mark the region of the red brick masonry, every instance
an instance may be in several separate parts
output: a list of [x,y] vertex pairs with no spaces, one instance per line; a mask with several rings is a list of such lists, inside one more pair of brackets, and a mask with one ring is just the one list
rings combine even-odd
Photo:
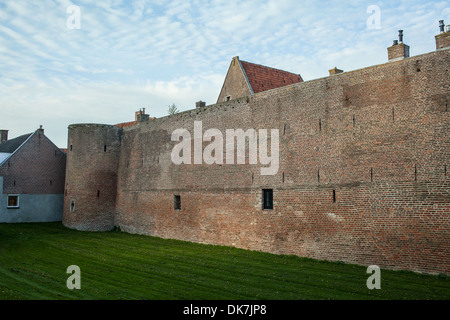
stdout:
[[[185,112],[122,129],[110,126],[72,126],[69,130],[69,145],[73,145],[73,151],[68,153],[66,197],[63,223],[69,227],[87,230],[106,230],[119,225],[123,231],[204,243],[234,246],[242,248],[321,259],[432,273],[450,273],[450,210],[449,155],[450,49],[427,54],[263,92],[255,95]],[[170,154],[176,142],[170,141],[174,129],[187,128],[192,134],[194,120],[203,121],[203,129],[216,128],[223,132],[227,129],[280,129],[280,169],[275,176],[260,176],[260,165],[173,165]],[[262,210],[262,189],[273,189],[274,210]],[[174,210],[174,195],[181,196],[181,210]],[[69,210],[72,199],[76,201],[75,211]]]

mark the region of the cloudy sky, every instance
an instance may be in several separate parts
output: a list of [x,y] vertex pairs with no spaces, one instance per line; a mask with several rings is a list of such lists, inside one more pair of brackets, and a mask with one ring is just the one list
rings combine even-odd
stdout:
[[134,120],[134,112],[143,107],[153,117],[167,116],[168,105],[175,103],[181,111],[195,108],[195,102],[201,100],[210,105],[216,101],[232,57],[237,56],[242,60],[269,66],[300,74],[307,81],[327,76],[330,68],[336,67],[348,71],[387,62],[387,49],[397,37],[399,28],[404,30],[404,42],[411,46],[411,56],[427,53],[435,50],[434,36],[439,33],[438,21],[443,19],[450,25],[450,6],[448,1],[384,1],[232,0],[135,0],[68,1],[64,0],[0,0],[0,129],[10,129],[10,138],[34,131],[42,124],[47,135],[58,147],[67,147],[67,125],[75,123],[97,123],[114,124]]

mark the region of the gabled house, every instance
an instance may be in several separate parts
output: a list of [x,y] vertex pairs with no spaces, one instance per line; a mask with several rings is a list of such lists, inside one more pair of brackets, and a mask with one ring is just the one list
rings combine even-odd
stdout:
[[217,103],[223,102],[255,94],[261,92],[285,86],[296,83],[303,82],[301,75],[285,71],[248,62],[240,60],[238,56],[235,56],[232,60],[222,87]]
[[23,135],[8,141],[7,130],[0,130],[0,223],[45,222],[62,221],[66,158],[66,154],[46,137],[41,125],[41,128],[32,133]]

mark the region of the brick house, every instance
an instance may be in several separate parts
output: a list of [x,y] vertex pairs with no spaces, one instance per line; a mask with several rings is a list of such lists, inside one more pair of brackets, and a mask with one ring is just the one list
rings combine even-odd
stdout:
[[238,56],[235,56],[232,60],[222,87],[217,103],[223,102],[251,95],[265,91],[278,88],[297,83],[303,82],[302,76],[293,73],[273,68],[240,60]]
[[8,140],[8,130],[0,130],[1,137],[0,144],[0,223],[44,222],[61,221],[62,219],[65,175],[66,155],[61,149],[56,146],[44,135],[42,127],[33,133],[27,134]]

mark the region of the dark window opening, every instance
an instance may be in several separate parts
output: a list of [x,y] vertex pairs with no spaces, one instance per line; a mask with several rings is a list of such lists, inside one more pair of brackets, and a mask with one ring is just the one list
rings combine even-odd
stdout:
[[373,180],[373,168],[371,168],[370,172],[371,178],[371,183]]
[[73,145],[70,145],[70,151],[73,151]]
[[8,195],[7,202],[7,208],[13,208],[11,209],[18,208],[19,208],[19,195]]
[[319,121],[319,131],[322,131],[322,123],[320,118]]
[[336,203],[336,190],[333,190],[333,203]]
[[50,186],[52,186],[53,182],[54,181],[50,180]]
[[105,144],[104,146],[104,152],[108,151],[107,150],[107,146]]
[[100,190],[97,190],[97,198],[101,197],[100,196]]
[[353,127],[355,127],[356,123],[356,119],[354,114],[353,116]]
[[181,210],[181,196],[179,195],[175,195],[174,198],[174,209],[177,210]]
[[231,96],[227,96],[226,99],[226,101],[230,101],[231,100]]
[[73,212],[75,211],[75,200],[72,200],[70,206],[70,211]]
[[263,210],[272,210],[273,208],[273,189],[263,189]]

